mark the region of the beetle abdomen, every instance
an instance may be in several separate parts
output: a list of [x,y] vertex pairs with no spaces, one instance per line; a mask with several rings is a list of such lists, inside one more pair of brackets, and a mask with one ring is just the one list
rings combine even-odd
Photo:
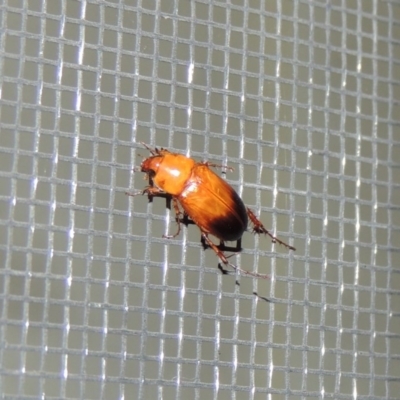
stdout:
[[187,181],[184,189],[181,194],[177,197],[188,216],[197,224],[202,231],[213,235],[223,241],[232,241],[240,239],[247,227],[248,219],[246,209],[242,201],[234,189],[205,165],[203,164],[197,164],[193,169],[191,177]]

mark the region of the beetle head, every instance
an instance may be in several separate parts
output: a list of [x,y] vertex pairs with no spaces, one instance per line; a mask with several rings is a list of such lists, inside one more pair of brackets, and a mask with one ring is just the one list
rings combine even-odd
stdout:
[[152,156],[145,159],[141,164],[141,171],[144,172],[149,175],[150,178],[154,177],[158,170],[163,158],[162,156],[156,155],[157,156]]
[[167,193],[173,196],[177,196],[181,194],[185,187],[186,183],[190,177],[195,164],[194,160],[180,154],[172,153],[162,149],[157,151],[157,152],[141,162],[141,171],[146,173],[148,175],[150,184],[155,186]]

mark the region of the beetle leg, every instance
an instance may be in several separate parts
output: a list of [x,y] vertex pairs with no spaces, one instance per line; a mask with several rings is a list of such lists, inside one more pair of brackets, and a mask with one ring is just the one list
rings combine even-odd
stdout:
[[149,186],[147,187],[141,191],[133,193],[125,192],[125,194],[133,197],[139,195],[147,195],[149,199],[149,200],[154,197],[160,197],[169,198],[172,196],[153,186]]
[[234,168],[224,165],[216,164],[212,163],[205,161],[207,162],[202,162],[201,164],[206,166],[209,167],[220,168],[228,170],[232,172],[234,171]]
[[201,234],[201,243],[204,250],[205,250],[210,247],[206,242],[203,236],[203,234]]
[[184,217],[184,215],[180,209],[179,206],[178,200],[174,198],[172,198],[172,201],[175,213],[175,219],[178,225],[178,229],[176,233],[173,235],[163,235],[163,238],[170,239],[174,238],[179,235],[179,234],[181,230],[181,223]]
[[167,194],[161,190],[156,187],[152,186],[148,186],[142,191],[143,195],[146,194],[149,196],[154,197],[165,197]]
[[184,212],[182,218],[180,220],[181,223],[187,226],[190,224],[195,224],[193,225],[197,224],[191,219],[190,219],[188,215]]
[[273,243],[277,243],[282,245],[291,250],[296,250],[294,247],[287,244],[271,234],[264,226],[262,223],[256,216],[248,207],[247,209],[247,213],[249,218],[253,225],[253,233],[255,233],[259,234],[263,233],[267,235],[271,238]]
[[135,193],[124,192],[128,195],[133,197],[139,195],[147,195],[150,203],[154,197],[161,197],[166,198],[167,208],[170,209],[171,198],[172,200],[176,218],[175,218],[178,225],[178,231],[173,235],[162,235],[163,238],[171,239],[179,235],[181,228],[181,222],[186,224],[191,223],[195,223],[188,219],[187,215],[182,213],[179,207],[178,201],[170,195],[155,187],[150,185],[143,190]]
[[[202,232],[202,238],[207,245],[213,249],[216,254],[225,266],[229,266],[230,267],[237,272],[238,272],[243,275],[247,275],[259,278],[269,279],[269,275],[265,275],[241,269],[228,261],[229,256],[227,257],[208,237],[208,235],[204,232]],[[219,269],[225,271],[224,274],[228,272],[222,268],[219,266]]]
[[[220,244],[216,247],[221,251],[227,251],[231,252],[238,253],[242,251],[241,243],[241,239],[240,239],[236,241],[236,246],[234,247],[230,246],[226,246],[224,241],[220,240]],[[203,247],[205,250],[210,247],[206,242],[202,236],[201,239],[201,243]]]
[[241,252],[242,249],[241,244],[241,239],[240,239],[236,241],[236,246],[234,247],[230,246],[226,246],[225,244],[226,243],[221,240],[219,245],[217,247],[222,251],[227,251],[236,253]]
[[150,202],[152,202],[153,198],[156,197],[161,197],[166,199],[166,205],[169,210],[172,196],[155,187],[151,185],[150,185],[143,190],[138,192],[133,193],[125,192],[125,194],[134,197],[138,195],[145,195],[147,194],[149,203]]

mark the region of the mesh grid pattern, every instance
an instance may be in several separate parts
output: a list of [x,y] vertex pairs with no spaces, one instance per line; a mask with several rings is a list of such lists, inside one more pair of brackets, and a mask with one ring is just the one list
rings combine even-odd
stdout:
[[[400,387],[400,150],[399,109],[400,3],[387,1],[212,1],[53,1],[4,0],[0,5],[0,82],[1,86],[0,147],[0,390],[1,399],[117,399],[261,399],[268,398],[399,399]],[[124,192],[140,190],[146,184],[133,169],[147,152],[139,142],[168,148],[201,159],[233,166],[235,171],[223,175],[271,230],[298,249],[293,254],[264,238],[244,234],[242,254],[234,260],[241,267],[272,275],[270,281],[220,275],[214,253],[202,249],[197,228],[191,225],[172,241],[161,236],[174,230],[173,215],[159,198],[148,204],[146,197],[128,197]]]

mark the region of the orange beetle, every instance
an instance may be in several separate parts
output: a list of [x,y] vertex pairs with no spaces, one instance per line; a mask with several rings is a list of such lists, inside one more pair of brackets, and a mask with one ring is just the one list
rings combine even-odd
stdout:
[[[285,243],[274,236],[267,230],[250,209],[246,208],[240,197],[228,183],[209,168],[222,166],[206,162],[199,162],[178,153],[172,153],[165,149],[153,149],[142,143],[150,152],[151,156],[145,159],[141,164],[141,171],[146,173],[149,179],[149,185],[143,191],[129,195],[147,194],[150,201],[155,197],[163,197],[172,200],[178,226],[177,234],[163,237],[168,238],[175,238],[180,232],[182,223],[186,224],[193,223],[197,225],[201,232],[201,240],[204,247],[211,247],[225,266],[229,266],[240,273],[265,278],[269,276],[240,269],[229,262],[223,251],[232,251],[237,252],[241,251],[241,238],[247,227],[249,218],[253,226],[253,232],[259,234],[263,233],[271,237],[273,242],[276,242],[292,250],[296,249]],[[214,244],[209,237],[210,233],[221,241],[219,245]],[[236,247],[225,247],[225,241],[236,241]],[[219,266],[222,272],[227,273],[220,264]]]

